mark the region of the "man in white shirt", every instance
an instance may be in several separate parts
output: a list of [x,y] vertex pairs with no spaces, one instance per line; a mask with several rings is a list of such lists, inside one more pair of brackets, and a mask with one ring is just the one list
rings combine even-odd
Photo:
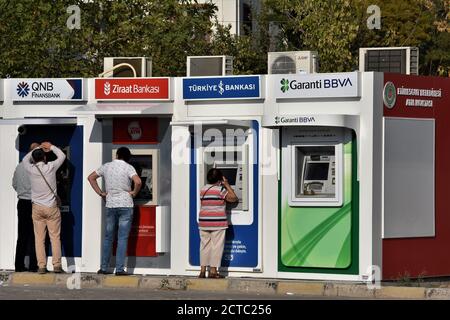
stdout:
[[[141,180],[137,174],[135,168],[128,163],[131,157],[130,149],[122,147],[117,150],[116,159],[103,165],[98,169],[89,175],[88,180],[96,193],[100,196],[106,199],[106,231],[104,237],[102,252],[101,269],[97,272],[100,274],[108,274],[109,262],[111,254],[116,225],[118,224],[118,236],[116,258],[116,275],[127,275],[128,273],[124,270],[126,254],[128,243],[128,238],[133,218],[133,211],[134,205],[133,198],[138,194],[142,184]],[[105,192],[102,191],[98,185],[97,180],[99,177],[103,177],[105,182]],[[134,187],[131,191],[132,182],[134,182]]]
[[[56,199],[57,190],[56,183],[56,172],[63,163],[66,157],[62,150],[53,145],[49,142],[43,142],[41,146],[28,153],[23,159],[24,166],[29,174],[31,185],[32,215],[34,227],[36,252],[38,263],[38,273],[42,274],[46,272],[47,258],[45,250],[45,238],[48,230],[52,248],[52,260],[53,268],[55,273],[62,273],[61,258],[61,243],[60,239],[61,221],[61,214]],[[45,152],[53,151],[57,158],[53,161],[47,163]]]
[[[36,258],[34,234],[32,215],[31,188],[31,184],[29,176],[24,166],[24,162],[22,160],[16,167],[12,181],[12,185],[17,194],[18,200],[17,206],[18,220],[18,234],[15,259],[15,272],[31,271],[36,272],[38,268]],[[28,270],[25,266],[24,262],[26,255],[29,255],[29,263]],[[29,151],[31,151],[40,145],[37,143],[31,143]]]

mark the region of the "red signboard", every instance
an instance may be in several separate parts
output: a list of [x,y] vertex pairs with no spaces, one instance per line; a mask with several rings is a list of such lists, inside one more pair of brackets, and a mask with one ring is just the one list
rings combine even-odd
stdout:
[[99,79],[95,79],[95,98],[99,100],[169,100],[169,78],[101,78]]
[[113,144],[158,144],[158,118],[113,118]]
[[[450,178],[450,173],[448,166],[450,159],[449,139],[450,135],[450,79],[441,77],[431,77],[384,73],[383,102],[383,113],[385,117],[423,119],[434,119],[435,125],[435,237],[420,237],[383,239],[383,279],[397,279],[407,273],[409,277],[432,276],[450,275],[450,256],[448,252],[450,241],[450,218],[448,206],[448,182]],[[417,144],[417,149],[410,153],[421,152],[421,146]],[[415,165],[420,169],[420,164]]]
[[448,79],[436,77],[418,76],[405,75],[401,74],[385,73],[384,76],[383,101],[384,107],[384,116],[391,117],[422,118],[435,118],[436,112],[439,112],[439,108],[446,108],[448,100]]

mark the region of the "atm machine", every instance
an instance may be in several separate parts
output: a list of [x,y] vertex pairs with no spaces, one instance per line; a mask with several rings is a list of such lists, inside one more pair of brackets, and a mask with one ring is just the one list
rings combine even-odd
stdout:
[[206,147],[202,149],[203,157],[203,164],[200,169],[200,181],[199,185],[202,186],[207,183],[206,178],[207,172],[212,168],[220,169],[223,174],[226,178],[238,197],[239,201],[228,208],[237,211],[248,211],[249,206],[248,201],[248,164],[248,145],[244,144],[244,145],[233,147]]
[[[159,196],[159,149],[155,148],[141,148],[129,146],[131,157],[129,163],[135,168],[137,175],[141,178],[142,186],[139,192],[134,199],[134,212],[132,225],[129,236],[127,256],[136,257],[156,257],[165,252],[168,252],[168,236],[167,232],[168,226],[168,215],[166,211],[166,207],[160,205]],[[113,160],[116,158],[117,149],[112,149]]]
[[324,268],[345,271],[356,267],[351,261],[356,261],[357,225],[358,208],[353,191],[357,190],[356,171],[356,146],[354,133],[351,129],[340,127],[291,126],[282,128],[281,136],[282,150],[280,223],[280,252],[281,270],[285,271],[310,272],[323,272]]
[[342,141],[338,141],[331,145],[313,145],[297,144],[291,145],[292,172],[293,176],[291,190],[290,205],[295,206],[342,206],[342,195],[343,152]]
[[130,164],[135,168],[138,175],[141,179],[142,183],[141,189],[134,200],[136,205],[158,205],[158,190],[157,186],[158,176],[158,149],[130,149],[131,153]]
[[[249,208],[249,186],[250,176],[249,172],[250,168],[250,139],[238,139],[237,143],[235,139],[227,138],[223,140],[215,140],[214,143],[209,143],[203,140],[202,147],[198,149],[199,168],[198,173],[198,185],[199,189],[207,183],[206,176],[208,172],[211,168],[216,168],[220,169],[237,195],[239,201],[232,204],[227,204],[227,210],[231,213],[230,218],[230,222],[234,225],[250,225],[253,221],[253,215]],[[198,208],[200,208],[200,199],[198,196]]]

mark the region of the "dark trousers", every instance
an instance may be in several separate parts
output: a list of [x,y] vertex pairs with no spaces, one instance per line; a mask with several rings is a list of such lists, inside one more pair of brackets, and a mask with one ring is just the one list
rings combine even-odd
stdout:
[[32,204],[31,200],[19,199],[17,206],[18,216],[18,236],[16,248],[15,264],[15,268],[17,271],[22,270],[25,268],[24,262],[25,256],[29,256],[29,270],[37,269],[37,262],[35,250],[35,244],[34,231],[32,217]]

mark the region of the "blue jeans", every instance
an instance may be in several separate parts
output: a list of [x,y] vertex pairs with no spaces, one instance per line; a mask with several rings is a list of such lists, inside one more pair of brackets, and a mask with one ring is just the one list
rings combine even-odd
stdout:
[[116,272],[124,271],[124,267],[128,242],[128,238],[132,223],[133,217],[133,208],[127,207],[123,207],[119,208],[106,208],[106,229],[102,253],[101,269],[105,271],[108,270],[116,227],[118,223],[118,237],[116,255]]

